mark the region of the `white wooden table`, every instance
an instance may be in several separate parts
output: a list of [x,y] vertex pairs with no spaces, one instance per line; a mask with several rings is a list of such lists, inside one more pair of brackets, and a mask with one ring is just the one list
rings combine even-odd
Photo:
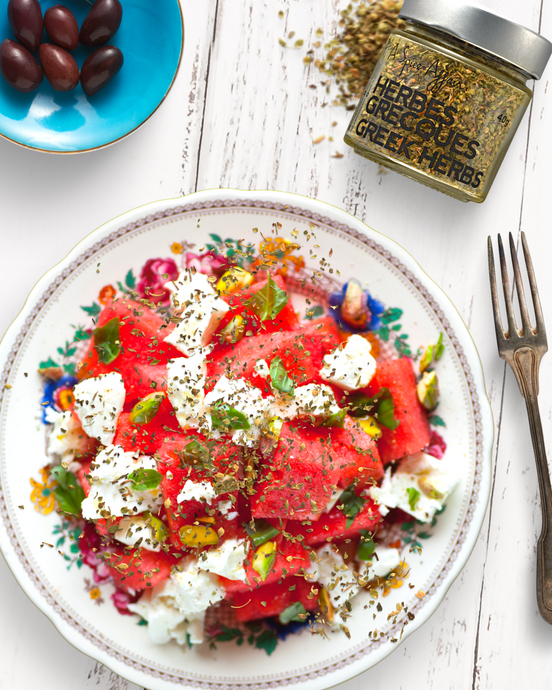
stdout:
[[[177,81],[159,111],[135,134],[112,147],[80,156],[55,156],[31,152],[0,139],[0,191],[3,291],[0,312],[0,334],[9,326],[36,280],[97,226],[127,210],[148,202],[210,188],[277,189],[319,198],[347,210],[409,250],[427,272],[450,296],[470,329],[480,353],[496,423],[492,494],[487,516],[473,555],[434,616],[381,664],[343,686],[348,690],[367,687],[418,690],[523,688],[538,679],[542,687],[552,687],[552,628],[539,618],[535,595],[536,542],[540,529],[538,486],[525,408],[512,373],[497,356],[487,279],[486,242],[488,234],[526,231],[532,251],[546,317],[552,328],[552,271],[546,268],[552,248],[548,211],[552,174],[552,64],[535,88],[535,96],[485,204],[463,204],[392,173],[380,175],[377,166],[357,156],[340,141],[350,115],[343,108],[321,107],[328,100],[323,87],[308,88],[326,78],[301,61],[319,26],[331,38],[344,0],[182,0],[186,27],[186,45]],[[134,686],[75,650],[29,602],[0,557],[0,688],[134,690]],[[481,5],[552,38],[552,7],[541,0],[481,0]],[[547,443],[551,449],[552,389],[548,384],[552,369],[551,354],[541,368],[541,410]],[[277,39],[292,30],[306,42],[303,51],[283,49]],[[315,146],[312,140],[324,134],[327,139]],[[344,158],[330,157],[338,150]]]

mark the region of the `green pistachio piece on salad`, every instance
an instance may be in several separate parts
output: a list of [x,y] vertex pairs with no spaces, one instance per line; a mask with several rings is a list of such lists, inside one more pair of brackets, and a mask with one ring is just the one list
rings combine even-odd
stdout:
[[416,505],[420,497],[420,492],[413,487],[409,487],[406,489],[408,497],[408,501],[410,509],[414,511],[416,509]]
[[362,329],[367,325],[368,321],[369,312],[367,308],[367,298],[359,282],[352,279],[348,283],[343,302],[341,306],[341,317],[345,323],[355,328]]
[[279,622],[284,625],[293,622],[301,622],[305,619],[307,614],[306,610],[301,602],[297,602],[287,607],[283,612],[279,614]]
[[129,421],[134,424],[143,424],[151,422],[154,419],[165,396],[165,392],[156,392],[147,396],[138,402],[133,408],[129,417]]
[[272,541],[268,541],[256,549],[252,562],[252,567],[259,575],[262,581],[266,580],[273,566],[276,559],[276,544]]
[[378,440],[382,435],[382,431],[375,418],[371,416],[367,416],[366,418],[362,418],[358,420],[360,425],[363,430],[371,436],[374,440]]
[[153,539],[158,542],[162,544],[167,540],[169,532],[167,527],[163,521],[157,517],[153,515],[149,514],[147,518],[147,523],[150,527],[152,534]]
[[434,345],[429,345],[425,350],[420,360],[419,369],[422,374],[434,361],[438,361],[441,357],[444,351],[443,337],[443,333],[440,333],[437,343]]
[[259,519],[254,521],[254,525],[253,529],[250,522],[246,527],[246,531],[250,537],[255,549],[280,534],[280,531],[263,519]]
[[428,411],[433,410],[437,405],[439,397],[439,389],[437,376],[434,371],[430,372],[423,372],[422,378],[417,385],[417,395],[420,402]]
[[205,546],[214,545],[219,542],[219,537],[217,533],[213,528],[202,525],[186,525],[180,528],[179,533],[180,540],[184,546],[201,548]]
[[222,295],[227,295],[236,292],[242,288],[247,287],[253,282],[253,275],[249,272],[239,267],[235,266],[227,270],[218,281],[217,286],[217,291]]
[[119,329],[120,325],[118,316],[107,322],[104,326],[98,327],[93,331],[94,341],[95,348],[97,352],[99,361],[105,364],[110,364],[117,358],[120,353],[120,338]]
[[423,493],[430,499],[440,500],[444,499],[445,495],[436,488],[430,481],[427,477],[422,476],[418,480],[418,485]]
[[220,332],[219,335],[221,344],[225,343],[234,344],[240,341],[244,337],[245,328],[244,317],[237,315],[232,318]]

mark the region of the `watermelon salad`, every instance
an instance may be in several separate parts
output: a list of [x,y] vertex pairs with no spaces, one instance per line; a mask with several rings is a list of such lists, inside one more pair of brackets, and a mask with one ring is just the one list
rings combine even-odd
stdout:
[[[48,404],[44,414],[48,427],[49,472],[63,519],[78,526],[83,559],[114,584],[120,612],[139,616],[155,643],[199,644],[206,639],[205,620],[232,619],[235,638],[243,624],[333,626],[345,630],[358,593],[379,585],[403,564],[413,540],[397,538],[397,525],[433,523],[458,481],[440,462],[446,444],[431,428],[429,419],[438,404],[437,366],[444,349],[441,335],[414,357],[386,346],[378,334],[383,306],[352,279],[325,303],[302,313],[294,307],[289,287],[279,271],[210,262],[169,276],[157,294],[112,290],[75,352],[78,364],[65,389],[64,404]],[[61,373],[51,366],[42,368],[47,386],[54,387]]]

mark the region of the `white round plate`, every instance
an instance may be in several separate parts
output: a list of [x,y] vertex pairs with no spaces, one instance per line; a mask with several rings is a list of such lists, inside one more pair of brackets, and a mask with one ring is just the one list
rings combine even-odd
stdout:
[[[215,190],[196,193],[184,198],[157,202],[131,211],[97,229],[39,281],[0,345],[0,360],[3,364],[0,388],[0,547],[13,573],[29,597],[72,645],[137,685],[159,690],[187,686],[214,689],[283,687],[310,690],[326,688],[345,681],[381,661],[434,612],[471,554],[482,524],[489,495],[493,424],[479,357],[467,329],[451,302],[405,250],[343,211],[318,201],[286,193]],[[74,327],[87,319],[81,307],[93,304],[104,285],[122,283],[130,268],[136,276],[148,258],[171,257],[178,262],[184,255],[171,253],[174,243],[194,245],[192,252],[211,240],[210,235],[255,242],[271,235],[274,223],[281,223],[279,235],[288,238],[295,229],[307,269],[320,270],[320,258],[333,249],[330,265],[340,271],[326,276],[343,282],[356,277],[387,307],[402,308],[401,326],[413,352],[435,341],[440,332],[444,333],[446,350],[438,365],[442,401],[437,412],[447,425],[438,429],[448,444],[445,458],[459,469],[461,480],[420,554],[407,553],[409,580],[380,599],[383,609],[374,623],[371,609],[362,612],[371,597],[366,591],[350,622],[351,639],[341,632],[330,633],[331,641],[305,630],[280,642],[271,656],[246,644],[219,643],[215,651],[206,644],[184,651],[175,644],[158,646],[149,641],[146,627],[138,625],[135,617],[119,615],[109,599],[110,585],[101,587],[102,605],[90,596],[91,569],[78,567],[57,553],[61,550],[74,560],[68,539],[58,548],[60,518],[54,511],[45,516],[32,508],[30,476],[38,480],[40,468],[47,463],[44,428],[37,419],[42,390],[37,364],[58,354],[73,337]],[[399,601],[416,617],[404,627],[404,614],[387,620]],[[307,232],[317,236],[306,246]],[[371,638],[377,625],[377,641]]]

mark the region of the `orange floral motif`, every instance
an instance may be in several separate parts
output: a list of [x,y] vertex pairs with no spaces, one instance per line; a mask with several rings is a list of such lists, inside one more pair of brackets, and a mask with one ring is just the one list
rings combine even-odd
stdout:
[[32,477],[29,481],[33,487],[30,497],[35,506],[35,510],[45,515],[49,514],[56,508],[56,502],[54,492],[57,482],[49,477],[48,473],[46,468],[42,468],[40,471],[42,481],[35,481]]
[[292,253],[301,247],[297,244],[292,242],[288,239],[280,238],[274,238],[260,243],[259,250],[261,257],[253,263],[253,268],[259,268],[263,270],[269,270],[276,267],[276,273],[285,276],[292,265],[297,273],[305,266],[305,259],[301,256],[294,256]]
[[98,587],[94,587],[89,591],[90,597],[93,600],[98,600],[101,596],[101,592],[99,588]]
[[182,243],[176,242],[175,242],[170,246],[171,251],[175,254],[182,254],[183,252],[183,247]]
[[111,285],[105,285],[101,290],[98,297],[99,304],[105,305],[108,301],[110,299],[114,297],[116,293],[116,289]]
[[57,402],[58,405],[64,410],[70,409],[73,405],[75,400],[73,392],[69,389],[63,389],[60,393]]
[[401,563],[396,567],[388,578],[384,580],[382,596],[386,596],[390,593],[391,589],[396,589],[402,587],[409,574],[410,569],[405,561],[401,561]]

